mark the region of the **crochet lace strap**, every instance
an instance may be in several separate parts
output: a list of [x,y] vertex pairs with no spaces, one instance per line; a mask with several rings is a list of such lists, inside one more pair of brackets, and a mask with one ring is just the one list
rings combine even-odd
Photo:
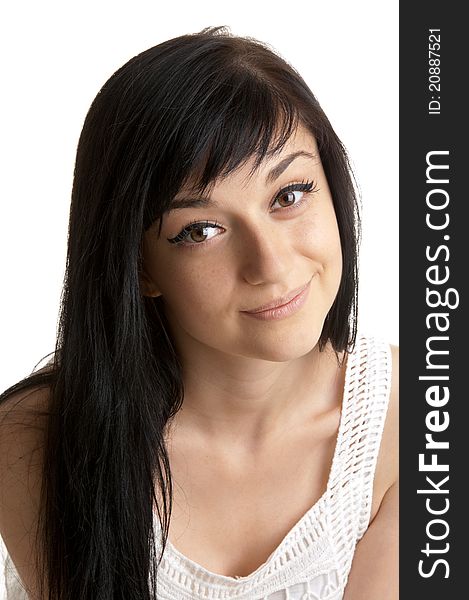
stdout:
[[347,371],[342,410],[343,414],[338,439],[338,455],[331,474],[327,513],[333,543],[336,549],[338,563],[345,579],[350,569],[356,543],[365,533],[370,519],[374,476],[390,394],[392,361],[390,345],[376,338],[360,336],[357,340],[354,350],[349,357],[351,364]]

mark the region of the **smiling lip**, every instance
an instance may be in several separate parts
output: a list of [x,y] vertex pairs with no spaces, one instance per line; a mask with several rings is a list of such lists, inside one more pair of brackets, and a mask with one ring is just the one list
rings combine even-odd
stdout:
[[250,311],[241,311],[246,314],[266,320],[282,318],[295,311],[301,307],[306,299],[308,290],[311,279],[308,283],[297,289],[291,292],[287,295],[273,302],[254,309]]

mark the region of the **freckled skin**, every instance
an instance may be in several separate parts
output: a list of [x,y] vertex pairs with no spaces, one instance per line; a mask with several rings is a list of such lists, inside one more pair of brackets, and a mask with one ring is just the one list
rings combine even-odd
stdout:
[[[262,163],[259,169],[251,178],[247,177],[252,165],[252,160],[215,186],[210,194],[217,207],[187,208],[172,211],[165,216],[160,237],[157,222],[145,233],[143,244],[144,270],[142,293],[151,296],[162,295],[173,338],[182,355],[206,353],[212,357],[218,353],[277,362],[289,361],[305,355],[317,344],[325,318],[337,294],[342,271],[342,259],[339,233],[331,195],[319,156],[314,159],[301,156],[295,159],[275,181],[266,184],[266,174],[287,155],[300,149],[318,155],[316,140],[306,129],[300,127],[279,154]],[[300,311],[284,319],[276,321],[257,321],[240,312],[269,302],[307,283],[312,278],[308,299]],[[278,190],[290,184],[313,179],[318,190],[308,194],[295,192],[297,207],[289,209],[291,194],[272,204]],[[168,243],[168,238],[173,238],[192,221],[217,222],[223,229],[199,230],[186,237],[187,246]],[[205,239],[204,233],[208,235],[207,241],[197,244],[193,241]]]

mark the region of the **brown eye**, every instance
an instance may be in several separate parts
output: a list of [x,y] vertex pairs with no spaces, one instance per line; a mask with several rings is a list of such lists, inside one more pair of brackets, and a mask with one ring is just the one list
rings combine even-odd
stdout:
[[173,244],[190,245],[194,246],[203,244],[206,240],[210,241],[214,237],[220,233],[223,229],[217,222],[213,223],[207,221],[205,222],[193,222],[187,225],[178,235],[173,238],[167,238],[169,243]]
[[205,233],[207,228],[200,227],[198,228],[192,229],[190,232],[190,239],[194,242],[204,242],[207,238],[208,233]]
[[305,181],[307,182],[293,183],[278,191],[272,204],[271,205],[272,209],[277,203],[278,205],[277,211],[282,209],[287,210],[295,208],[301,205],[310,194],[318,190],[314,181]]
[[295,201],[295,193],[292,191],[288,191],[290,192],[285,192],[281,194],[278,198],[278,200],[279,204],[283,207],[287,207],[294,203]]

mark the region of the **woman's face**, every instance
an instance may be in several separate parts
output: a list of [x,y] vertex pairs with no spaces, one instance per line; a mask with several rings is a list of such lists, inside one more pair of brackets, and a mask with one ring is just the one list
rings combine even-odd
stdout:
[[[190,348],[196,352],[214,351],[272,361],[287,361],[304,355],[315,347],[322,331],[324,321],[337,293],[342,273],[342,259],[339,233],[331,195],[314,138],[305,128],[300,126],[279,154],[268,158],[249,179],[248,174],[253,164],[252,160],[213,187],[205,202],[189,190],[182,189],[174,200],[200,200],[193,206],[181,205],[165,213],[160,236],[157,221],[145,234],[143,243],[144,273],[142,279],[142,294],[152,296],[162,295],[166,313],[177,349],[184,351]],[[255,316],[247,312],[289,295],[307,284],[307,288],[292,312],[260,312]]]

